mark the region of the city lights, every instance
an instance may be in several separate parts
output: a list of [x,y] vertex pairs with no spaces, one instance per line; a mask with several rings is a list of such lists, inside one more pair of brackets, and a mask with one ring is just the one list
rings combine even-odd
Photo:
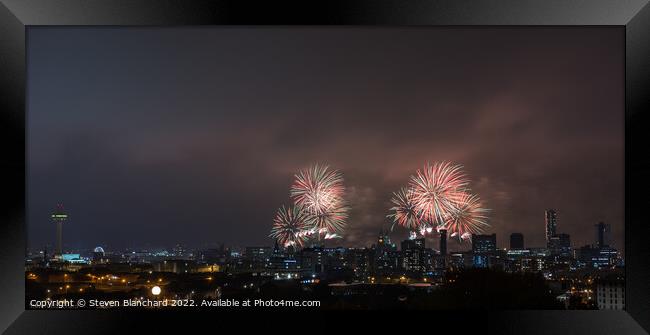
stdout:
[[[448,240],[464,228],[455,229],[450,225],[430,225],[416,212],[408,213],[408,190],[394,195],[392,221],[410,232],[407,238],[396,244],[391,238],[397,233],[391,229],[382,229],[372,245],[359,248],[326,246],[317,229],[313,234],[306,234],[306,213],[299,207],[284,208],[277,215],[274,230],[274,246],[247,247],[234,250],[224,247],[192,250],[178,245],[170,250],[153,250],[138,252],[132,250],[116,251],[95,247],[87,263],[77,261],[85,257],[83,253],[65,253],[74,257],[53,257],[25,268],[26,284],[37,286],[47,300],[65,298],[72,294],[79,296],[95,295],[133,295],[132,300],[142,302],[138,306],[160,309],[167,299],[160,305],[146,304],[141,294],[146,289],[153,297],[161,296],[163,283],[167,297],[178,299],[215,299],[226,293],[230,296],[268,294],[285,286],[306,294],[324,294],[330,299],[347,296],[368,297],[404,302],[441,294],[460,294],[456,299],[467,299],[488,280],[492,287],[500,285],[502,280],[522,294],[538,294],[548,298],[528,307],[544,309],[624,309],[624,260],[608,242],[609,227],[603,223],[596,224],[596,244],[576,248],[572,246],[570,235],[558,232],[564,227],[556,210],[546,210],[540,224],[540,234],[547,243],[541,247],[525,246],[523,233],[513,233],[509,235],[510,248],[500,245],[496,234],[471,234],[465,238]],[[400,295],[389,298],[393,287],[404,287],[412,296]],[[457,199],[460,203],[471,203],[461,194]],[[435,304],[438,299],[431,299],[426,303]],[[46,252],[39,252],[37,257],[43,258]],[[420,234],[413,229],[419,224]],[[530,289],[531,282],[538,286]],[[486,280],[482,276],[495,277]]]

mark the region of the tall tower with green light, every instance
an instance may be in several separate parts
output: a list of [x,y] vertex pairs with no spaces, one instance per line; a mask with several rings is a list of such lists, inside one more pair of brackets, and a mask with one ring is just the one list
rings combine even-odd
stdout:
[[68,215],[65,212],[62,204],[58,204],[56,209],[51,216],[52,221],[56,224],[56,244],[55,257],[62,257],[63,240],[62,236],[63,224],[68,219]]

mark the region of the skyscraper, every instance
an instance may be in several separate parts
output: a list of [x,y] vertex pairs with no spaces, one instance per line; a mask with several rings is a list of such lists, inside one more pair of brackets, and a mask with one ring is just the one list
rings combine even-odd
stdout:
[[552,255],[557,255],[567,257],[571,256],[572,247],[571,249],[570,235],[566,234],[558,234],[550,238],[549,249]]
[[447,231],[446,229],[442,229],[439,231],[440,235],[440,254],[442,255],[446,255],[447,253]]
[[550,247],[551,236],[552,237],[556,235],[557,223],[557,216],[556,211],[552,209],[549,209],[545,211],[545,228],[547,247]]
[[401,242],[401,247],[402,257],[401,266],[405,271],[421,272],[425,271],[426,267],[426,258],[425,241],[424,237],[419,239],[408,239]]
[[51,216],[52,221],[56,224],[56,242],[55,257],[60,257],[63,253],[62,249],[63,247],[62,235],[63,223],[67,220],[68,216],[65,212],[62,204],[58,204],[56,209]]
[[611,225],[610,224],[606,224],[602,222],[599,222],[599,223],[595,225],[596,231],[596,239],[597,247],[599,248],[603,248],[609,246],[610,242]]
[[510,236],[510,249],[524,249],[524,237],[522,233],[512,233]]
[[382,229],[379,233],[377,244],[373,246],[373,253],[371,269],[374,274],[380,275],[386,273],[390,273],[397,268],[397,258],[396,245],[391,242],[388,232],[386,232]]

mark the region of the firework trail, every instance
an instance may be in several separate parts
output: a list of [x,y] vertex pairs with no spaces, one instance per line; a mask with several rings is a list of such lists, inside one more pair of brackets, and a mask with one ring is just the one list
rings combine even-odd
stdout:
[[481,201],[478,196],[463,192],[457,199],[445,222],[445,227],[452,237],[457,237],[461,240],[471,240],[471,235],[474,234],[482,233],[486,227],[489,227],[486,214],[489,210],[482,207]]
[[271,232],[270,237],[276,239],[279,243],[285,247],[292,246],[290,245],[302,247],[308,238],[308,234],[310,227],[307,223],[310,215],[300,206],[296,206],[288,207],[282,206],[278,211],[275,218]]
[[317,164],[305,170],[301,170],[295,177],[295,181],[290,190],[290,195],[296,205],[304,206],[310,213],[319,215],[331,211],[331,208],[336,207],[342,202],[342,197],[345,190],[342,176],[338,171],[330,169],[325,165],[319,165]]
[[412,199],[420,220],[426,222],[431,227],[443,224],[446,218],[454,208],[455,204],[462,195],[464,189],[468,183],[467,179],[460,165],[453,165],[446,162],[431,165],[427,163],[422,170],[417,170],[416,174],[412,176],[409,185],[409,189],[412,194]]
[[394,206],[389,210],[394,212],[386,216],[393,219],[393,224],[391,227],[391,232],[395,224],[397,224],[409,230],[415,230],[419,228],[421,223],[418,217],[418,213],[414,205],[412,192],[408,188],[403,188],[393,194],[391,202]]
[[329,233],[325,235],[324,239],[332,239],[339,238],[339,239],[343,237],[336,234],[337,233],[329,234]]

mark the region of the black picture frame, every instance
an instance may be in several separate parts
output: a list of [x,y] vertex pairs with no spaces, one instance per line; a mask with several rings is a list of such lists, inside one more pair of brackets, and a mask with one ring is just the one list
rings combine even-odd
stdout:
[[[650,7],[647,0],[504,0],[500,1],[480,0],[377,0],[305,1],[293,4],[273,2],[174,0],[59,0],[1,0],[0,7],[0,95],[2,121],[3,167],[3,221],[0,228],[0,329],[9,334],[48,333],[113,333],[130,326],[128,333],[165,327],[177,318],[186,318],[183,324],[226,323],[224,313],[216,321],[213,313],[200,312],[190,313],[162,312],[151,313],[119,311],[26,311],[24,301],[24,259],[26,243],[25,187],[26,29],[31,26],[97,25],[126,26],[237,25],[348,25],[447,26],[624,26],[626,59],[625,72],[625,205],[626,311],[464,311],[462,316],[453,313],[435,312],[433,323],[458,323],[460,328],[476,327],[488,332],[520,334],[572,333],[609,334],[646,333],[650,328],[650,245],[647,241],[650,229],[644,214],[648,203],[645,190],[649,189],[650,164],[645,144],[649,138],[648,106],[650,99]],[[330,317],[375,319],[375,315],[367,313],[357,316],[347,314]],[[265,328],[265,323],[251,322],[245,325]],[[314,321],[311,326],[319,328],[322,322]]]

